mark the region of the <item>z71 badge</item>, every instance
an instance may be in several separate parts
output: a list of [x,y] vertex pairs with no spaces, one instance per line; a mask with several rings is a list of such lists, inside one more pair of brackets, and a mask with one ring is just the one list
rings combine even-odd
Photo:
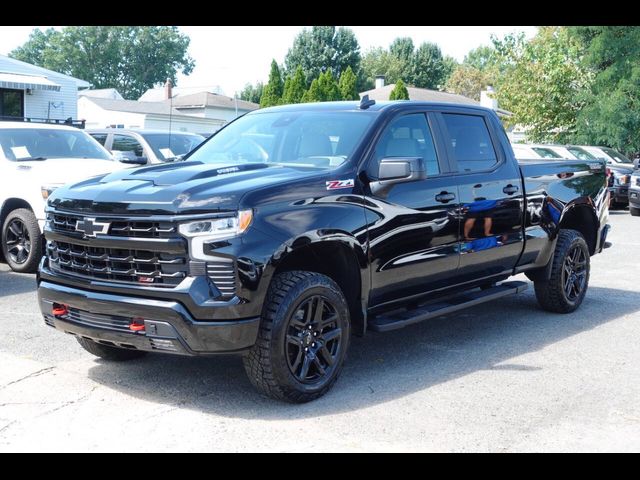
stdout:
[[329,190],[341,189],[350,188],[354,187],[354,179],[347,179],[343,180],[337,180],[327,181],[326,184],[326,189]]

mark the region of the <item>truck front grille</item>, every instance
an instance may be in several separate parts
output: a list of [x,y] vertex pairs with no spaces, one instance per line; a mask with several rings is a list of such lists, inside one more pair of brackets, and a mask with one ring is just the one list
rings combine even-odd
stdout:
[[207,262],[206,267],[207,275],[221,293],[223,298],[230,298],[236,295],[236,270],[233,262]]
[[47,251],[50,267],[55,270],[72,275],[89,277],[95,279],[133,283],[141,285],[147,285],[172,287],[178,285],[187,274],[188,266],[184,256],[168,253],[150,251],[88,246],[72,243],[71,238],[69,242],[55,241],[47,241]]
[[[123,237],[148,238],[171,238],[176,236],[176,227],[172,222],[158,221],[120,220],[110,221],[108,236]],[[55,213],[47,213],[47,218],[51,229],[56,232],[69,234],[68,233],[76,232],[76,223],[85,217],[78,215]]]

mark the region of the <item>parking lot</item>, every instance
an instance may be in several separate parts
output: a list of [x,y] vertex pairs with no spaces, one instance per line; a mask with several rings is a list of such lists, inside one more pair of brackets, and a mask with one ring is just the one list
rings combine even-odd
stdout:
[[352,341],[349,359],[335,388],[323,398],[305,405],[282,404],[262,397],[251,387],[238,357],[190,358],[154,355],[127,363],[106,363],[87,354],[74,339],[45,326],[37,308],[34,275],[11,274],[5,264],[0,265],[0,451],[304,451],[610,451],[640,451],[640,292],[637,275],[640,270],[640,218],[632,218],[627,211],[612,211],[611,215],[613,247],[593,258],[590,288],[582,308],[570,315],[554,315],[538,309],[532,288],[523,294],[385,334],[372,334]]

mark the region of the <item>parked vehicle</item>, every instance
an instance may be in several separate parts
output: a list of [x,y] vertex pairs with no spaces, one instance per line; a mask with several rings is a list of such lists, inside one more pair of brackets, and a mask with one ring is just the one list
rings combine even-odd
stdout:
[[375,103],[366,97],[360,102],[336,102],[290,105],[256,110],[230,123],[180,163],[117,172],[57,190],[48,201],[47,252],[37,276],[39,302],[46,324],[75,336],[86,350],[105,359],[126,360],[151,352],[196,355],[216,353],[242,353],[247,374],[257,389],[272,397],[295,402],[311,401],[329,391],[342,369],[351,334],[390,330],[522,291],[527,282],[502,282],[523,271],[534,283],[536,296],[543,309],[564,314],[579,308],[587,291],[591,256],[603,250],[609,226],[605,169],[603,161],[516,161],[496,112],[480,107],[406,101]]
[[633,167],[633,161],[614,149],[608,147],[592,146],[581,146],[580,148],[584,149],[597,158],[604,158],[608,164],[612,164],[627,167]]
[[538,159],[548,158],[555,159],[564,158],[546,145],[530,144],[511,144],[515,156],[517,160]]
[[629,193],[629,208],[631,216],[640,216],[640,170],[635,170],[630,178]]
[[184,132],[172,132],[157,130],[111,129],[94,129],[87,132],[92,136],[108,150],[112,153],[117,160],[127,163],[132,163],[140,165],[165,163],[178,160],[202,143],[206,139],[201,135]]
[[19,122],[0,122],[0,177],[2,181],[0,192],[0,240],[3,257],[15,272],[35,272],[41,257],[43,241],[41,234],[45,216],[44,212],[45,200],[54,189],[67,182],[76,182],[85,178],[122,169],[125,165],[115,162],[107,151],[82,130],[68,126]]

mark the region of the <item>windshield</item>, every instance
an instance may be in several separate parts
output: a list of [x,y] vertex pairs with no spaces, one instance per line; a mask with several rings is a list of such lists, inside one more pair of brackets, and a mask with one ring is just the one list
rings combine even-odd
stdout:
[[348,161],[374,116],[367,112],[338,112],[298,111],[249,114],[239,119],[213,136],[208,142],[190,156],[189,160],[224,164],[257,163],[279,164],[326,169],[334,168]]
[[578,159],[581,160],[596,160],[596,157],[581,148],[577,147],[567,147],[567,150]]
[[615,150],[611,148],[605,147],[600,147],[601,150],[611,157],[614,161],[618,163],[633,164],[633,161],[628,158]]
[[112,160],[110,154],[96,141],[85,132],[62,129],[28,128],[18,128],[14,129],[0,129],[0,146],[6,158],[13,161],[27,161],[31,159],[50,159],[69,158],[83,159],[90,158],[95,159]]
[[196,134],[156,133],[141,133],[159,160],[168,160],[173,159],[179,155],[183,155],[188,153],[204,141],[204,137]]
[[539,155],[543,158],[563,158],[559,154],[550,149],[546,148],[538,147],[532,147],[533,150]]

